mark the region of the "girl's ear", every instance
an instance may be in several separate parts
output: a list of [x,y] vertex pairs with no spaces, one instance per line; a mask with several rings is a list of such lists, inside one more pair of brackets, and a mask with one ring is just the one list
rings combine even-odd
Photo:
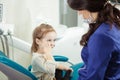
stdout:
[[36,38],[36,44],[38,44],[39,46],[40,40],[41,39]]

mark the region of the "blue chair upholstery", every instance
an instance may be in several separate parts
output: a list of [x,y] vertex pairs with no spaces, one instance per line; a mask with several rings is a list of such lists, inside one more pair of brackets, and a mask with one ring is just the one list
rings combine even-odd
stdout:
[[56,55],[52,56],[54,57],[55,61],[59,61],[66,62],[68,61],[68,58],[64,56]]
[[38,80],[37,79],[32,73],[22,66],[15,62],[11,60],[7,57],[1,52],[0,53],[0,63],[2,63],[20,72],[28,76],[34,80]]
[[84,63],[82,62],[77,64],[71,66],[71,67],[73,70],[73,72],[70,80],[78,80],[79,75],[78,74],[78,69],[82,67],[83,67]]
[[[6,65],[2,63],[0,63],[0,72],[1,70],[0,76],[0,80],[32,80],[29,76],[25,75],[22,73]],[[2,73],[4,76],[1,76]]]
[[7,57],[1,50],[0,52],[0,56],[2,56]]

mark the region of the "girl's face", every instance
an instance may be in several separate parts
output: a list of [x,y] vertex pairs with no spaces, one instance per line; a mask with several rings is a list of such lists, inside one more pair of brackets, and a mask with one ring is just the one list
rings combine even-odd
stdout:
[[48,45],[52,48],[56,47],[55,46],[55,42],[57,34],[53,31],[54,32],[49,32],[43,37],[42,42],[47,43],[48,43]]

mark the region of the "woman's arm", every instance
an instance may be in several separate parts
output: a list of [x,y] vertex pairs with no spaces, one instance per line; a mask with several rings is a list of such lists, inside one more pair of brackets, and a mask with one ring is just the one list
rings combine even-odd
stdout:
[[88,56],[88,60],[86,72],[87,72],[86,79],[84,80],[103,80],[104,78],[105,73],[109,62],[111,57],[112,52],[114,45],[113,40],[109,37],[105,35],[101,34],[96,34],[94,35],[93,35],[89,41],[88,46],[88,54],[89,52]]

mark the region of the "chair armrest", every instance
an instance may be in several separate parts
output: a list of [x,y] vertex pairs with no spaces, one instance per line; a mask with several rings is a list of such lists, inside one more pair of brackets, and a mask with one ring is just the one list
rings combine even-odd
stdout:
[[66,58],[68,57],[57,55],[52,56],[54,57],[55,61],[59,61],[66,62],[70,59]]

